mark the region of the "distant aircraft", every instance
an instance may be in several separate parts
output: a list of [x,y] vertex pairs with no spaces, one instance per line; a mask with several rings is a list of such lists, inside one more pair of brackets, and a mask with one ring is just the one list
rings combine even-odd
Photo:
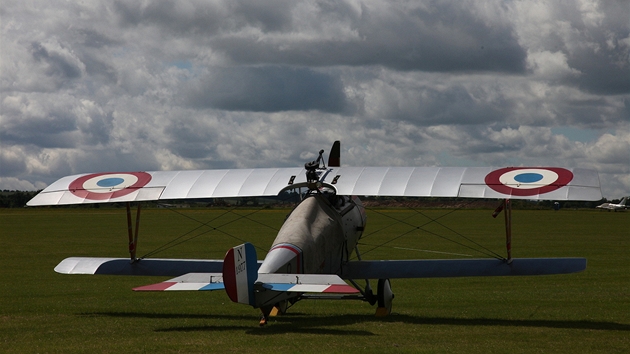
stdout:
[[626,205],[627,199],[625,196],[620,202],[619,204],[609,203],[604,203],[596,207],[602,209],[610,211],[625,211],[629,207]]
[[[283,313],[292,305],[301,299],[358,299],[377,306],[377,316],[390,314],[394,296],[390,284],[392,278],[453,277],[561,274],[583,271],[586,267],[586,258],[540,258],[520,259],[511,257],[511,199],[582,200],[598,200],[602,198],[597,171],[551,167],[463,168],[421,167],[340,167],[340,143],[335,141],[326,167],[321,149],[317,160],[306,163],[304,168],[273,168],[182,171],[96,173],[68,176],[56,181],[28,202],[28,206],[126,202],[130,258],[106,258],[70,257],[58,264],[54,271],[66,274],[154,275],[176,277],[161,283],[139,287],[134,291],[213,290],[225,289],[230,300],[262,309],[260,325],[266,324],[269,316]],[[366,227],[366,211],[358,196],[453,197],[501,199],[501,205],[492,216],[505,212],[507,258],[435,260],[362,260],[357,244]],[[253,244],[245,243],[228,250],[224,260],[156,259],[136,257],[140,211],[139,202],[134,235],[130,206],[130,202],[183,199],[276,196],[284,191],[305,189],[303,198],[286,219],[264,260],[258,261]],[[369,280],[378,279],[375,292]],[[359,285],[359,280],[365,280],[365,286]]]

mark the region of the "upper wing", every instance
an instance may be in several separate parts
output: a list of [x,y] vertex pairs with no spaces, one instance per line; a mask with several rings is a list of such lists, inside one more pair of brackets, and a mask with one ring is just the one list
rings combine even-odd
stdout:
[[[597,171],[590,170],[541,167],[495,168],[473,167],[464,168],[452,167],[332,167],[318,171],[322,185],[334,188],[340,195],[431,197],[447,197],[535,199],[548,200],[598,200],[602,198]],[[277,168],[273,169],[249,169],[131,172],[83,174],[65,177],[53,183],[27,203],[28,206],[159,200],[265,196],[275,196],[284,190],[306,185],[305,169],[299,168]]]
[[300,182],[299,177],[305,182],[305,176],[302,168],[285,168],[281,169],[246,169],[135,172],[82,174],[64,177],[49,186],[27,203],[28,206],[73,204],[159,200],[259,196],[275,196],[285,187],[289,184],[291,176],[299,176],[295,182]]

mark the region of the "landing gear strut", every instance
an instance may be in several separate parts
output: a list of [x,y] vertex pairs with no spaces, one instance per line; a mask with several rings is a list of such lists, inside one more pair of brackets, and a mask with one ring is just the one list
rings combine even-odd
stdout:
[[376,312],[376,317],[383,317],[388,315],[391,313],[392,305],[392,301],[394,297],[389,279],[379,279],[377,289],[377,298],[378,306]]

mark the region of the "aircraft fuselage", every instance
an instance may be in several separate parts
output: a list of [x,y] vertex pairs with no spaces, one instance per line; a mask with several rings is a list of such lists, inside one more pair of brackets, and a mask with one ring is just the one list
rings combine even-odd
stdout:
[[365,210],[360,200],[356,197],[338,196],[326,193],[316,193],[308,196],[289,214],[273,243],[271,248],[259,270],[259,273],[295,273],[318,274],[339,274],[343,263],[348,260],[364,230],[366,219]]

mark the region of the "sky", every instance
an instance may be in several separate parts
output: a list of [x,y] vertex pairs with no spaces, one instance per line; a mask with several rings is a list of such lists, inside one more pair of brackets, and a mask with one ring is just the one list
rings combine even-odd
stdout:
[[328,152],[334,140],[341,140],[342,166],[550,166],[587,168],[598,170],[603,194],[608,200],[630,195],[630,4],[627,0],[503,1],[349,1],[251,0],[69,1],[3,0],[0,9],[0,190],[38,190],[66,175],[91,172],[274,167],[296,167],[314,159],[321,148]]

